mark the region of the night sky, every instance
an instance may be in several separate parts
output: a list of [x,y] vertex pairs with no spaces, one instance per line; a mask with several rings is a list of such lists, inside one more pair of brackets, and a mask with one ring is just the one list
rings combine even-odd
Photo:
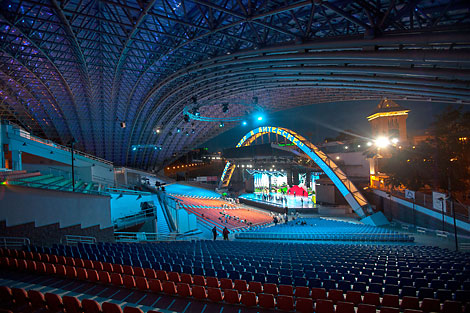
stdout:
[[[204,143],[201,147],[208,147],[210,152],[220,151],[225,148],[235,147],[237,143],[247,132],[256,127],[264,125],[288,128],[311,140],[314,143],[322,142],[326,137],[336,137],[339,131],[349,130],[362,135],[369,136],[371,130],[368,122],[366,116],[373,112],[378,103],[375,99],[365,101],[356,101],[321,104],[316,104],[308,106],[298,107],[270,114],[266,114],[262,122],[255,122],[253,116],[247,119],[248,125],[244,126],[240,125],[233,128]],[[416,101],[395,101],[400,105],[411,110],[408,117],[407,122],[408,134],[412,134],[423,131],[429,127],[435,116],[447,107],[448,103],[443,103]]]

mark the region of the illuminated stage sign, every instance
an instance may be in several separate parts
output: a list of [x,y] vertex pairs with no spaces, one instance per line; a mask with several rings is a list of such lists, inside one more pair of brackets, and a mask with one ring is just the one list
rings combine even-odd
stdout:
[[[248,146],[257,138],[265,134],[270,133],[281,135],[291,142],[311,158],[324,172],[332,181],[355,212],[363,219],[366,215],[365,208],[369,209],[369,204],[359,191],[335,163],[324,153],[314,145],[298,134],[288,129],[278,127],[264,126],[252,130],[245,135],[239,142],[236,147]],[[221,186],[227,187],[230,181],[232,175],[236,165],[227,162],[221,177]]]

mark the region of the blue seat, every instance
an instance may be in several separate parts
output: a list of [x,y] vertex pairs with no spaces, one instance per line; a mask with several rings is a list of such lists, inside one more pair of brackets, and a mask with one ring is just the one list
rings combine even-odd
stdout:
[[216,273],[214,269],[212,268],[206,268],[204,269],[205,271],[205,276],[216,277]]
[[322,280],[322,286],[325,290],[336,289],[336,281],[329,279],[325,279],[327,280]]
[[340,281],[338,281],[338,289],[343,291],[345,293],[351,290],[351,283],[350,281],[342,280]]
[[390,284],[386,284],[384,290],[384,294],[397,295],[399,295],[399,289],[398,285]]
[[455,292],[456,290],[461,288],[462,284],[456,280],[448,280],[446,283],[446,289],[449,289]]
[[227,278],[228,276],[228,275],[227,271],[220,269],[222,270],[217,270],[216,273],[216,277],[220,279],[221,278]]
[[322,284],[321,280],[318,278],[312,278],[308,279],[308,287],[311,288],[321,288]]
[[425,298],[434,298],[434,293],[433,289],[426,287],[420,287],[418,291],[418,298],[421,300]]
[[382,285],[383,284],[375,283],[370,283],[369,285],[368,292],[372,292],[377,293],[381,295],[383,294]]
[[261,273],[255,273],[253,278],[253,280],[258,282],[265,283],[266,281],[266,279],[265,274]]
[[182,266],[178,264],[173,264],[172,267],[172,271],[175,272],[181,273],[183,270],[182,271]]
[[294,280],[294,285],[297,286],[307,286],[307,279],[302,277],[295,277]]
[[387,276],[385,279],[385,284],[399,285],[397,284],[399,284],[398,281],[399,283],[398,277],[392,276]]
[[279,276],[274,274],[267,274],[266,277],[266,282],[269,283],[279,284]]
[[447,300],[452,301],[452,291],[447,289],[438,289],[436,292],[436,298],[443,302]]
[[165,263],[161,264],[162,271],[163,270],[169,272],[173,271],[172,270],[172,268],[171,264],[167,263]]
[[414,278],[414,283],[416,288],[419,289],[423,287],[428,287],[428,283],[426,279],[424,278],[416,278],[415,280]]
[[252,273],[250,272],[242,272],[241,275],[241,279],[246,281],[248,282],[253,280]]
[[368,292],[367,291],[367,284],[364,282],[358,282],[360,281],[353,283],[353,291],[358,291],[362,293]]
[[205,272],[203,268],[201,267],[194,267],[193,270],[194,275],[200,275],[204,276],[205,274]]
[[440,289],[445,289],[445,282],[439,279],[434,279],[431,281],[430,288],[431,288],[435,290]]
[[292,280],[291,276],[280,276],[280,284],[287,285],[292,285]]
[[228,274],[230,279],[235,280],[239,280],[241,277],[240,272],[236,271],[229,271]]
[[193,274],[193,268],[191,266],[183,265],[182,268],[182,272],[188,274]]

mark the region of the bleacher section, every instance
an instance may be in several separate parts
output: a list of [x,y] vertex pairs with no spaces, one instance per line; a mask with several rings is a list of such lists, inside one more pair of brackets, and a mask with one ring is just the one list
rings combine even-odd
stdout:
[[[176,299],[188,299],[186,308],[193,312],[205,311],[198,300],[220,305],[212,308],[213,312],[226,312],[222,305],[253,307],[258,310],[274,308],[285,311],[332,313],[400,312],[420,313],[424,312],[461,313],[470,300],[470,255],[433,247],[413,246],[374,245],[301,244],[207,241],[148,244],[81,244],[77,246],[57,246],[50,248],[30,246],[24,251],[0,249],[1,281],[11,281],[15,276],[12,271],[27,281],[18,286],[32,286],[39,282],[69,291],[72,296],[82,292],[81,299],[98,295],[113,302],[142,306],[148,295],[179,295],[172,301],[153,298],[152,303],[155,308],[169,309]],[[13,295],[5,288],[1,288],[2,299],[29,298],[25,290],[14,290]],[[83,306],[83,313],[101,312],[88,310]],[[48,274],[47,279],[39,279],[41,274]],[[30,272],[25,276],[17,271]],[[2,305],[8,305],[8,301],[2,301]]]
[[219,199],[211,198],[197,198],[174,195],[173,196],[180,201],[182,207],[187,210],[187,211],[196,215],[198,220],[211,228],[215,226],[220,231],[225,227],[233,231],[241,231],[253,227],[261,226],[272,222],[272,216],[266,213],[256,210],[251,210],[239,207],[231,203]]
[[[10,172],[2,172],[0,176],[0,180],[4,184],[21,186],[54,190],[65,191],[73,191],[72,180],[61,176],[57,176],[50,174],[42,175],[38,172],[30,173],[26,173],[26,171],[14,171]],[[75,192],[94,194],[99,194],[105,191],[105,188],[101,184],[92,182],[86,182],[79,179],[75,184]]]
[[[237,239],[279,240],[324,240],[347,241],[384,241],[407,242],[413,242],[414,238],[410,235],[396,232],[382,227],[378,227],[344,221],[321,218],[300,218],[271,227],[260,228],[256,230],[252,230],[235,235]],[[302,225],[302,221],[307,224]]]

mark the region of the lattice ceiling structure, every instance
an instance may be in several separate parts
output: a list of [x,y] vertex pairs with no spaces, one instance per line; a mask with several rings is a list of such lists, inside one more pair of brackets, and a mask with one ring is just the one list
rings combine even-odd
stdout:
[[[468,1],[414,0],[339,1],[243,0],[162,0],[141,1],[39,0],[13,1],[3,0],[0,9],[0,117],[15,122],[34,134],[64,144],[75,138],[79,149],[122,165],[146,169],[159,167],[221,132],[218,124],[198,121],[184,122],[183,108],[196,99],[198,103],[219,100],[231,103],[226,114],[216,105],[210,114],[217,116],[242,114],[246,107],[236,105],[242,100],[258,99],[258,105],[271,112],[301,105],[347,100],[379,99],[385,96],[394,99],[410,99],[470,104],[470,35],[470,13]],[[137,144],[144,148],[132,150]],[[235,125],[228,123],[223,130]]]

